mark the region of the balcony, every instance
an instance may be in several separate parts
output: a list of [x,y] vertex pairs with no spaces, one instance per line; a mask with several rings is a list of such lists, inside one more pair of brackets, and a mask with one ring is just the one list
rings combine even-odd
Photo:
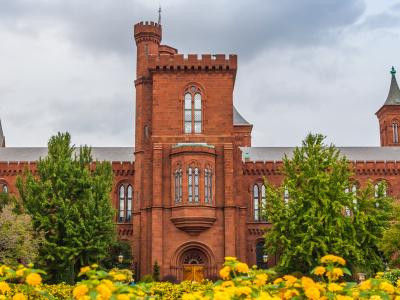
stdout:
[[177,206],[172,208],[171,216],[171,220],[174,225],[179,229],[186,232],[190,235],[197,235],[206,230],[210,228],[214,223],[216,219],[216,212],[214,207],[206,206],[194,205],[192,206]]

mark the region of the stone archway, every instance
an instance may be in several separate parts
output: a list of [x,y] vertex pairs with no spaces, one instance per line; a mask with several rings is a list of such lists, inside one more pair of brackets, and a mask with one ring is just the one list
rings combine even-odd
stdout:
[[217,270],[215,263],[214,256],[210,248],[202,243],[196,242],[189,242],[180,246],[176,251],[171,263],[171,273],[174,274],[179,281],[185,280],[189,280],[200,281],[205,278],[216,276]]

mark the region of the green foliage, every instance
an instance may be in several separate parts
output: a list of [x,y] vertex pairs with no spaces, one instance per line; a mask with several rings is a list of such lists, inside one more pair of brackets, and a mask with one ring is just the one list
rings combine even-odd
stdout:
[[40,249],[40,266],[46,270],[52,282],[74,282],[77,271],[82,266],[91,264],[104,258],[110,245],[115,239],[115,226],[113,220],[115,213],[111,205],[110,194],[112,187],[112,170],[109,162],[93,162],[90,148],[85,146],[79,149],[79,155],[75,151],[75,147],[71,145],[70,134],[59,134],[52,137],[48,144],[48,156],[38,162],[35,176],[27,171],[24,178],[18,177],[17,186],[25,209],[31,215],[35,230],[44,232],[45,239]]
[[385,271],[381,277],[381,278],[386,279],[392,283],[392,284],[396,286],[398,281],[400,278],[400,269],[392,269],[394,270]]
[[[104,268],[108,270],[116,267],[120,269],[130,269],[132,265],[132,260],[133,260],[132,256],[131,243],[127,241],[116,240],[109,247],[107,256],[101,261],[100,260],[100,265]],[[123,259],[122,263],[118,263],[118,257],[120,254],[123,255]]]
[[[333,145],[328,146],[323,143],[325,136],[309,134],[302,143],[302,147],[295,148],[291,160],[286,155],[283,159],[283,169],[284,181],[281,187],[276,188],[266,183],[268,199],[266,207],[264,211],[272,225],[265,235],[267,253],[279,256],[278,270],[282,272],[292,272],[296,271],[305,272],[318,262],[319,258],[329,253],[339,254],[349,261],[355,267],[375,270],[382,266],[382,261],[377,246],[378,241],[388,224],[390,209],[390,199],[382,195],[374,199],[374,189],[370,183],[366,189],[359,191],[356,196],[348,190],[352,184],[350,178],[352,174],[347,161]],[[290,200],[286,203],[282,200],[285,188],[288,192]],[[347,207],[351,212],[351,216],[344,215]],[[380,185],[379,190],[383,192],[384,186]]]
[[38,253],[40,244],[42,240],[42,236],[40,233],[36,233],[33,228],[30,216],[22,213],[18,214],[15,211],[15,206],[10,202],[0,210],[0,263],[11,265],[16,265],[23,262],[26,263],[34,262],[36,260]]
[[160,267],[157,261],[156,260],[153,266],[153,274],[152,274],[154,281],[160,281]]
[[400,266],[400,257],[399,253],[400,245],[400,205],[396,204],[393,211],[392,220],[390,228],[384,232],[383,237],[379,245],[380,250],[382,251],[389,262],[391,266]]
[[154,278],[153,278],[152,274],[148,274],[144,275],[141,279],[141,282],[145,283],[149,283],[154,282]]

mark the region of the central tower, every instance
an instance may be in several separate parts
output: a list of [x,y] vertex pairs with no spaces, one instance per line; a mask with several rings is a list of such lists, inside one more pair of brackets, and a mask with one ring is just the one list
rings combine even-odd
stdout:
[[[134,258],[138,264],[140,275],[149,274],[156,260],[161,267],[161,276],[173,276],[179,279],[185,279],[195,266],[201,276],[214,276],[224,260],[224,256],[238,256],[245,260],[245,204],[239,192],[240,188],[234,176],[242,171],[240,146],[250,146],[251,125],[246,122],[233,107],[233,94],[237,65],[237,55],[205,54],[200,56],[196,54],[182,55],[175,48],[161,44],[162,34],[161,24],[151,22],[141,22],[134,26],[134,35],[137,47],[136,109],[135,162],[135,196],[133,221],[134,235]],[[242,229],[235,224],[243,224]]]

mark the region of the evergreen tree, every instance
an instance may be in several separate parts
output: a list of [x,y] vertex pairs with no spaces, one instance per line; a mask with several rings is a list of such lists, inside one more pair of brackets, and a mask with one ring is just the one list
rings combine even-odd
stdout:
[[[264,212],[272,225],[265,235],[266,247],[268,254],[279,255],[278,269],[283,272],[307,272],[318,263],[319,258],[329,253],[339,255],[345,258],[355,266],[363,268],[370,267],[374,269],[383,266],[377,247],[377,241],[382,235],[383,230],[388,226],[388,214],[390,198],[379,197],[380,207],[374,197],[374,190],[370,183],[365,190],[361,190],[357,196],[349,191],[351,183],[350,178],[352,174],[347,160],[333,145],[328,146],[323,143],[324,137],[320,134],[315,135],[309,134],[302,143],[302,147],[295,148],[291,160],[286,155],[283,160],[283,169],[284,181],[282,186],[277,188],[267,184],[267,203]],[[289,201],[285,202],[283,196],[285,189],[289,195]]]
[[76,154],[75,147],[71,145],[71,136],[67,133],[57,135],[52,137],[48,144],[48,156],[37,163],[37,174],[26,173],[24,178],[17,178],[17,186],[25,209],[31,215],[35,230],[44,232],[44,241],[40,249],[41,267],[45,268],[53,282],[62,282],[73,283],[76,274],[82,266],[99,261],[105,257],[110,245],[115,239],[114,211],[111,204],[110,194],[112,187],[112,170],[109,162],[93,162],[90,148],[85,146],[79,149],[79,154]]

